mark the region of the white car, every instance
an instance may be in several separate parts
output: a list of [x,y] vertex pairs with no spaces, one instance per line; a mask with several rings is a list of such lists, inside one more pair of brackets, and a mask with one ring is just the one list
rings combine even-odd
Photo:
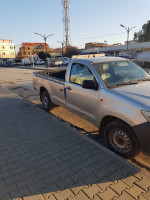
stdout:
[[56,60],[54,64],[58,66],[62,65],[62,60]]
[[65,66],[66,66],[70,63],[71,59],[66,57],[64,58],[63,59],[62,65]]
[[45,63],[45,61],[41,59],[40,60],[36,60],[35,63],[37,65],[44,65]]

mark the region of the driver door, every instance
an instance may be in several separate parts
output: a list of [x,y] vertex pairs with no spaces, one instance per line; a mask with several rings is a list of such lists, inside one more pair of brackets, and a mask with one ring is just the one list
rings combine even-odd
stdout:
[[92,80],[96,81],[96,80],[93,74],[89,68],[88,66],[78,63],[73,63],[70,73],[70,77],[69,81],[66,82],[66,107],[75,113],[89,121],[93,122],[94,124],[97,119],[98,112],[99,94],[99,90],[90,89],[86,89],[82,87],[82,82],[85,80]]

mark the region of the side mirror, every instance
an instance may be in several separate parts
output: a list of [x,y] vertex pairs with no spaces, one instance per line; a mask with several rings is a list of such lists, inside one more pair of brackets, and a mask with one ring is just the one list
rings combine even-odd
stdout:
[[82,84],[82,87],[86,89],[89,89],[98,90],[98,85],[96,81],[90,80],[84,80]]

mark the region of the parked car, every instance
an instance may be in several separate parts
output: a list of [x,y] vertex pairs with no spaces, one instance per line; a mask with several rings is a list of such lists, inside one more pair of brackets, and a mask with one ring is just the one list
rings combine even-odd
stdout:
[[34,65],[44,65],[45,63],[45,61],[41,59],[40,60],[36,60],[34,63],[36,64]]
[[63,66],[66,66],[70,63],[71,59],[66,57],[64,57],[62,63]]
[[131,158],[139,154],[140,151],[146,154],[150,155],[150,79],[150,75],[137,65],[127,59],[114,57],[102,57],[100,58],[78,59],[71,61],[67,68],[58,70],[35,72],[33,80],[35,90],[39,92],[41,100],[46,110],[52,109],[54,105],[59,105],[65,107],[71,111],[89,121],[99,128],[100,135],[104,137],[106,143],[111,150],[126,158]]
[[22,66],[23,64],[23,63],[19,61],[20,62],[15,62],[15,64],[13,65],[18,66]]
[[2,67],[3,66],[3,62],[0,62],[0,67]]
[[31,60],[29,59],[22,59],[22,65],[27,66],[31,65]]
[[59,66],[63,65],[62,64],[62,58],[58,58],[60,59],[56,59],[54,65]]
[[142,53],[137,53],[135,59],[132,61],[138,64],[142,67],[146,68],[150,67],[150,52],[140,52]]
[[6,61],[4,64],[5,67],[13,67],[14,66],[13,62],[9,61]]

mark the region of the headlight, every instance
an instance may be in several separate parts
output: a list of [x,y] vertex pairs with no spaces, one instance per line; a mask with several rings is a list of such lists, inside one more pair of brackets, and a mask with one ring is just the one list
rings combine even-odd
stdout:
[[142,113],[145,118],[149,123],[150,121],[150,112],[148,111],[142,111]]

